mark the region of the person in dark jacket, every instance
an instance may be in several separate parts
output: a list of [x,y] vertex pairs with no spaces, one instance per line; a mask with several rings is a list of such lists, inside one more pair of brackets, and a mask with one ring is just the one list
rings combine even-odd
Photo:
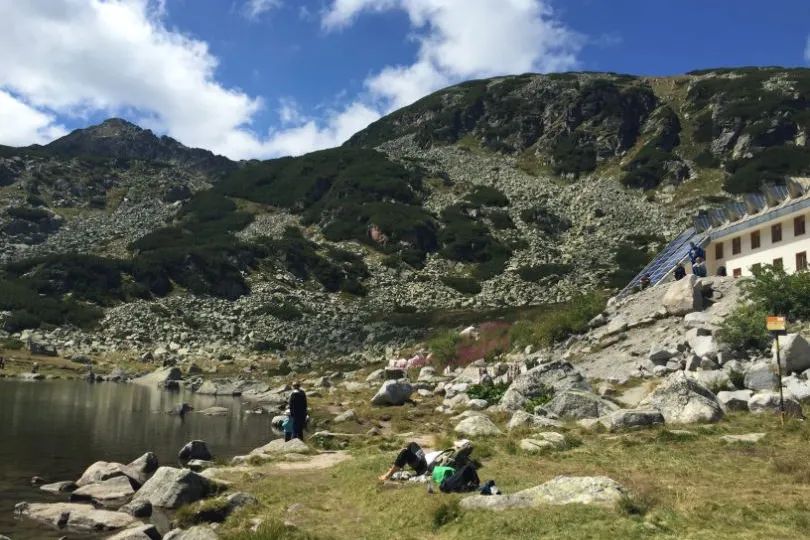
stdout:
[[689,255],[692,266],[696,263],[698,258],[701,258],[705,260],[705,251],[701,247],[697,246],[694,242],[690,242],[690,246]]
[[686,272],[682,264],[678,264],[675,268],[674,273],[674,278],[675,280],[679,280],[685,277],[686,276]]
[[307,417],[307,400],[305,392],[301,390],[299,382],[293,383],[293,390],[290,395],[289,404],[290,416],[293,422],[294,431],[293,436],[303,441],[303,432]]

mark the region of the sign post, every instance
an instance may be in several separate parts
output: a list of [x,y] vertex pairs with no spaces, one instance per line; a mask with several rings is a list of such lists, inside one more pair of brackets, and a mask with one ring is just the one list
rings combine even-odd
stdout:
[[786,332],[786,319],[782,316],[775,316],[773,317],[767,317],[766,323],[768,331],[770,331],[775,341],[776,360],[779,382],[780,414],[781,424],[784,425],[785,415],[782,381],[782,375],[780,353],[778,337]]

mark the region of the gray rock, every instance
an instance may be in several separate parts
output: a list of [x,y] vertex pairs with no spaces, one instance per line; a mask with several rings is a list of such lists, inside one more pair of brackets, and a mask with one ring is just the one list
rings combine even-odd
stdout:
[[142,475],[139,471],[119,463],[99,461],[91,465],[83,474],[76,483],[80,487],[91,484],[105,481],[116,477],[125,476],[140,485],[142,477]]
[[654,345],[650,350],[648,357],[650,361],[654,364],[659,365],[666,365],[667,361],[674,355],[668,350]]
[[711,317],[705,312],[693,312],[685,315],[683,320],[686,327],[691,329],[696,328],[704,329],[710,327]]
[[216,406],[214,407],[210,407],[201,410],[196,413],[201,414],[205,416],[227,416],[229,412],[229,408]]
[[[752,396],[748,402],[748,407],[749,411],[756,414],[767,412],[780,412],[780,397],[778,392],[768,391],[762,391]],[[784,395],[784,404],[785,414],[799,418],[804,418],[802,408],[799,402],[791,396]]]
[[135,492],[128,477],[124,476],[119,476],[107,480],[82,486],[75,490],[70,496],[70,502],[86,502],[93,501],[106,508],[117,508],[125,504],[131,499]]
[[549,449],[558,450],[566,450],[567,444],[564,436],[558,433],[552,432],[542,432],[536,434],[531,438],[521,440],[519,447],[523,450],[529,452],[541,452]]
[[161,536],[157,528],[154,525],[148,524],[132,528],[128,528],[109,538],[106,540],[161,540]]
[[309,449],[304,442],[299,439],[293,439],[286,442],[282,439],[276,439],[265,445],[251,451],[251,455],[264,454],[280,454],[301,453],[308,452]]
[[126,466],[128,470],[137,472],[139,476],[139,481],[142,485],[147,480],[149,476],[157,470],[159,466],[158,458],[153,452],[148,452],[143,455]]
[[373,382],[384,382],[386,379],[385,374],[385,370],[379,369],[371,372],[366,378],[366,382],[370,383]]
[[42,485],[40,489],[47,492],[55,494],[68,493],[75,491],[78,487],[76,483],[72,481],[63,481],[54,483]]
[[618,406],[589,392],[578,390],[567,390],[557,394],[544,408],[556,414],[561,418],[571,420],[577,420],[587,418],[597,418],[619,409]]
[[357,418],[356,413],[350,409],[334,417],[333,423],[356,422]]
[[96,533],[106,531],[113,531],[126,528],[136,521],[133,517],[125,513],[106,510],[99,510],[90,505],[73,503],[32,503],[25,506],[22,512],[24,516],[59,529],[65,528],[78,532],[91,532]]
[[471,437],[481,437],[501,435],[501,431],[486,415],[475,415],[464,419],[455,426],[454,431],[459,434]]
[[502,398],[500,404],[505,410],[514,411],[522,409],[526,402],[551,392],[556,393],[565,391],[570,389],[591,390],[587,382],[578,370],[569,363],[564,361],[553,361],[536,367],[516,377]]
[[754,393],[750,390],[738,390],[736,391],[722,391],[717,394],[718,401],[725,411],[748,411],[748,401]]
[[33,355],[54,357],[59,356],[56,347],[52,344],[46,341],[40,336],[30,336],[26,343],[29,352]]
[[655,409],[660,411],[664,417],[666,423],[702,423],[719,421],[724,415],[722,408],[718,402],[716,397],[711,391],[695,381],[682,372],[677,372],[673,374],[639,403],[639,408]]
[[207,479],[189,470],[164,467],[159,468],[155,473],[141,488],[136,494],[134,500],[138,501],[147,500],[155,507],[174,509],[201,499],[212,493],[216,486]]
[[766,433],[748,433],[750,434],[736,435],[727,435],[721,436],[721,439],[726,442],[732,443],[736,443],[740,442],[745,443],[755,443],[759,441],[766,436]]
[[703,300],[702,293],[699,281],[695,275],[689,275],[680,280],[672,282],[669,286],[662,300],[662,304],[669,315],[680,316],[685,315],[692,312],[699,311],[703,308]]
[[216,462],[206,460],[192,459],[186,465],[189,469],[195,472],[199,472],[214,466]]
[[788,393],[800,402],[810,401],[810,381],[797,378],[794,374],[792,376],[784,378],[782,382],[783,384],[784,391]]
[[461,507],[465,509],[503,510],[521,508],[535,508],[548,505],[583,504],[589,505],[614,506],[626,494],[626,490],[618,483],[608,477],[571,477],[559,476],[541,485],[512,494],[493,496],[474,495],[463,499],[460,503]]
[[779,381],[778,375],[774,371],[770,363],[763,361],[754,364],[749,367],[745,373],[744,384],[745,388],[755,391],[768,390],[774,390],[778,389]]
[[414,391],[413,387],[407,379],[402,379],[398,380],[391,380],[385,381],[380,389],[373,397],[371,401],[372,405],[379,406],[397,406],[402,405],[409,400]]
[[193,459],[204,460],[211,460],[212,456],[205,442],[200,440],[193,440],[186,444],[178,453],[178,458],[182,460],[189,460]]
[[166,367],[164,368],[160,368],[149,374],[133,379],[132,382],[155,387],[163,387],[173,381],[182,381],[182,373],[180,369],[176,367]]
[[700,371],[693,374],[693,378],[700,384],[713,391],[734,390],[734,385],[732,384],[728,375],[725,371],[717,370],[711,370],[707,371]]
[[[799,373],[810,368],[810,343],[800,334],[794,333],[779,337],[780,355],[780,363],[785,374],[794,373]],[[775,357],[775,343],[774,345],[774,359]]]
[[562,422],[542,416],[534,415],[522,410],[517,410],[512,416],[507,426],[508,432],[522,427],[528,427],[534,429],[539,429],[553,427],[558,428],[563,426]]
[[702,358],[706,357],[714,359],[718,357],[719,347],[712,335],[700,335],[697,330],[690,330],[687,334],[687,339],[690,347],[695,355]]
[[479,411],[485,410],[489,405],[487,401],[482,399],[472,399],[468,401],[466,405],[469,409]]
[[202,526],[196,526],[186,530],[175,529],[166,534],[163,538],[163,540],[217,540],[219,537],[213,530],[208,527]]
[[151,516],[153,510],[151,502],[147,500],[136,500],[128,503],[120,508],[119,511],[124,512],[136,518],[146,518]]
[[637,429],[666,423],[664,417],[660,411],[653,409],[620,409],[598,419],[598,422],[604,426],[607,430],[612,431],[627,429]]

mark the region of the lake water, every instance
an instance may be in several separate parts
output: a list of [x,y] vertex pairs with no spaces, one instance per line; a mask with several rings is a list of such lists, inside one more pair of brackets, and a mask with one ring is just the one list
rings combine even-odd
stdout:
[[[128,463],[148,451],[155,452],[161,465],[177,465],[177,453],[186,442],[195,439],[205,440],[215,459],[225,459],[245,453],[268,442],[271,438],[268,415],[247,415],[239,398],[200,396],[183,391],[175,392],[161,391],[140,385],[107,383],[93,384],[75,381],[48,381],[28,382],[0,380],[0,534],[15,540],[55,539],[67,535],[72,540],[97,538],[99,537],[50,530],[29,520],[16,520],[12,514],[16,502],[55,502],[67,500],[67,495],[52,495],[31,486],[31,477],[38,476],[49,482],[77,479],[90,464],[98,460]],[[190,413],[183,419],[164,413],[183,401],[189,403],[197,410],[215,405],[227,407],[230,413],[224,417],[211,417]]]

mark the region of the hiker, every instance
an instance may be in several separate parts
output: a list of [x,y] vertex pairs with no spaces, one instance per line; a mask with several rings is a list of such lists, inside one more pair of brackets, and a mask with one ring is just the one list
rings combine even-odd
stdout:
[[38,373],[40,367],[38,362],[34,362],[32,366],[31,373],[35,373],[34,374]]
[[285,412],[285,417],[281,424],[281,427],[284,433],[285,437],[285,442],[289,441],[294,437],[295,433],[295,423],[291,416],[291,412],[288,408]]
[[418,443],[414,442],[410,442],[406,447],[401,450],[390,469],[386,473],[379,477],[380,482],[385,482],[391,479],[395,473],[400,472],[407,464],[416,472],[417,476],[423,475],[429,471],[430,466],[436,458],[441,452],[434,452],[430,454],[430,460]]
[[300,387],[300,382],[293,382],[293,390],[290,395],[289,404],[290,415],[293,423],[293,437],[304,441],[303,431],[306,424],[307,416],[307,400],[305,392]]
[[705,266],[705,262],[703,257],[699,256],[696,260],[692,267],[692,272],[695,276],[700,277],[707,277],[707,271]]
[[726,266],[720,266],[717,271],[717,276],[722,277],[726,277],[727,275],[727,271],[725,267]]
[[680,280],[686,276],[686,272],[682,264],[679,263],[675,268],[674,273],[674,277],[676,281]]
[[5,360],[3,356],[0,356],[0,370],[6,369],[5,368]]
[[646,274],[641,278],[640,283],[641,290],[643,290],[649,287],[651,282],[650,275]]
[[705,259],[705,253],[703,249],[698,246],[693,242],[690,242],[690,246],[689,255],[691,263],[694,265],[699,257]]

